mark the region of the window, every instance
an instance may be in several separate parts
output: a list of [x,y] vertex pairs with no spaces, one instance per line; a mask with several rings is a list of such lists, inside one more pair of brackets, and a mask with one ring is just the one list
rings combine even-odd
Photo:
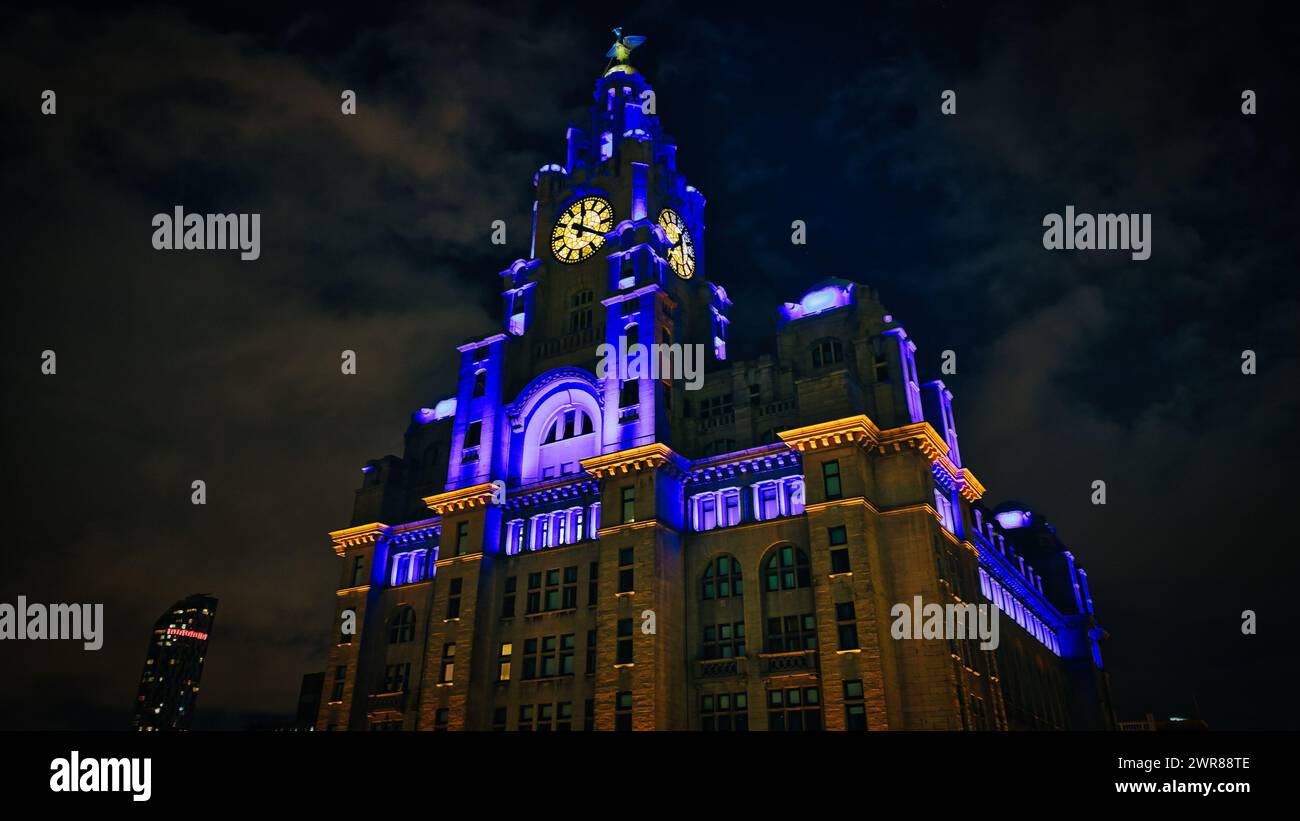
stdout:
[[619,550],[618,558],[619,564],[617,593],[629,593],[634,591],[634,548],[628,547]]
[[812,359],[813,367],[821,367],[825,365],[829,365],[843,361],[842,343],[837,339],[825,339],[815,344],[812,349]]
[[518,519],[509,522],[507,526],[507,536],[506,551],[507,555],[517,555],[523,552],[526,542],[526,536],[527,526],[524,520]]
[[772,617],[767,620],[766,651],[771,653],[794,652],[817,649],[817,639],[815,617],[811,614]]
[[855,607],[852,601],[835,604],[837,628],[838,650],[854,650],[859,648],[856,620]]
[[447,731],[449,723],[449,708],[440,708],[435,711],[434,731]]
[[503,597],[502,612],[502,618],[512,618],[515,614],[516,591],[517,583],[517,577],[513,576],[505,578],[505,592]]
[[712,561],[706,569],[702,583],[702,598],[706,600],[743,596],[743,585],[739,563],[732,557],[728,555],[723,555]]
[[639,405],[639,380],[635,379],[631,379],[622,382],[620,389],[619,404],[619,409],[635,407]]
[[597,636],[596,630],[592,629],[587,631],[586,644],[585,673],[592,676],[596,671],[596,658]]
[[509,681],[511,676],[511,657],[513,650],[513,643],[505,642],[500,644],[498,660],[498,681],[505,682]]
[[544,445],[566,440],[592,433],[594,426],[591,419],[584,410],[576,407],[568,407],[557,412],[552,418],[547,428],[547,432],[542,443]]
[[385,677],[383,687],[383,693],[397,693],[405,691],[409,677],[410,663],[403,663],[387,665],[385,669]]
[[463,446],[464,449],[476,448],[480,445],[481,439],[482,421],[475,421],[469,425],[464,439]]
[[700,417],[705,419],[726,416],[733,413],[733,395],[729,394],[711,397],[701,400],[700,409]]
[[573,333],[589,329],[592,323],[592,310],[591,306],[593,295],[589,289],[571,295],[569,313],[569,332]]
[[631,523],[636,521],[635,512],[635,488],[631,486],[621,488],[621,523]]
[[863,686],[861,680],[845,680],[843,684],[846,721],[846,729],[850,731],[864,731],[868,730],[865,708]]
[[469,543],[469,522],[460,522],[457,526],[457,532],[456,549],[455,556],[463,555],[465,549]]
[[331,698],[331,701],[342,701],[344,693],[346,674],[346,665],[338,665],[336,667]]
[[741,511],[740,492],[739,488],[725,488],[718,492],[721,503],[720,526],[733,526],[739,524],[741,520]]
[[534,712],[534,707],[531,705],[521,705],[519,709],[519,720],[517,728],[520,731],[526,731],[530,732],[533,730]]
[[701,731],[748,731],[747,693],[705,694],[701,696]]
[[695,528],[699,531],[711,530],[717,526],[717,501],[716,494],[710,493],[706,493],[695,496]]
[[523,659],[523,679],[532,679],[537,677],[537,661],[538,639],[534,638],[529,638],[524,640]]
[[552,569],[545,572],[545,587],[543,593],[543,610],[550,611],[559,609],[560,601],[560,569]]
[[460,601],[462,586],[462,578],[455,578],[450,581],[449,592],[446,620],[458,619],[460,615]]
[[831,574],[850,573],[849,553],[847,547],[837,547],[847,544],[847,536],[846,527],[842,525],[833,527],[827,529],[828,541],[831,546],[830,554],[831,562]]
[[455,642],[444,643],[442,655],[441,664],[440,682],[445,683],[449,683],[453,680],[455,664]]
[[831,567],[831,574],[841,574],[851,572],[848,549],[846,548],[837,548],[830,551]]
[[631,691],[622,691],[617,693],[615,705],[615,731],[632,731],[632,706],[633,704]]
[[563,575],[563,582],[561,604],[561,609],[572,609],[577,607],[577,598],[578,568],[576,565],[564,568]]
[[574,652],[576,647],[574,634],[564,634],[559,637],[560,643],[559,666],[559,675],[567,676],[571,676],[575,674],[574,663]]
[[755,518],[762,521],[778,518],[781,514],[780,509],[779,496],[777,483],[773,481],[763,481],[754,486]]
[[528,591],[526,597],[526,607],[525,614],[531,614],[540,612],[541,608],[541,585],[542,573],[530,573],[528,577]]
[[476,372],[472,392],[472,398],[478,398],[484,396],[486,392],[486,379],[487,377],[486,370],[481,369]]
[[814,687],[780,689],[768,691],[768,709],[769,731],[813,731],[821,729],[821,706],[819,689]]
[[758,405],[761,401],[761,387],[757,384],[749,384],[749,399],[751,405]]
[[507,720],[507,708],[503,707],[495,707],[493,714],[492,731],[505,731]]
[[633,621],[630,617],[617,622],[617,640],[616,665],[633,665]]
[[737,622],[704,626],[703,632],[702,658],[708,660],[734,658],[745,655],[745,631],[743,622]]
[[365,584],[365,556],[358,556],[354,559],[351,586],[355,587]]
[[586,699],[584,703],[584,731],[594,731],[595,727],[595,712],[594,699]]
[[837,460],[832,460],[823,463],[822,467],[825,495],[826,500],[833,500],[841,498],[841,487],[839,466]]
[[598,595],[598,575],[599,563],[594,561],[589,564],[588,599],[588,606],[596,606]]
[[807,555],[800,549],[786,544],[773,551],[765,564],[765,590],[772,591],[810,587],[810,573]]
[[556,713],[557,715],[555,729],[558,732],[566,732],[571,730],[572,724],[572,702],[559,702],[556,706]]
[[397,609],[391,618],[389,632],[389,640],[390,644],[408,643],[414,640],[415,624],[415,610],[409,606],[402,606]]
[[540,665],[539,670],[539,677],[547,678],[558,676],[557,652],[558,642],[558,636],[546,636],[541,639],[541,652],[539,658]]

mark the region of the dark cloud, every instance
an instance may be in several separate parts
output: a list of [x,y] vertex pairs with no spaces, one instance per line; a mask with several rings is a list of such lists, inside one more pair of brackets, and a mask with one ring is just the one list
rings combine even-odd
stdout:
[[[1190,711],[1192,692],[1214,726],[1291,727],[1282,633],[1293,621],[1286,588],[1298,565],[1283,533],[1297,405],[1300,298],[1295,280],[1294,25],[1259,14],[1192,7],[1173,17],[1142,9],[925,3],[771,16],[657,2],[618,22],[603,8],[521,4],[506,11],[461,3],[275,11],[236,6],[184,13],[147,8],[19,16],[0,38],[0,71],[9,80],[3,141],[8,283],[3,370],[13,398],[4,411],[9,536],[0,595],[105,602],[110,619],[106,649],[88,654],[64,645],[0,647],[13,686],[0,699],[7,726],[125,726],[150,622],[172,600],[201,589],[222,599],[201,706],[212,726],[232,727],[292,709],[300,673],[321,667],[336,568],[324,533],[344,525],[363,460],[398,449],[408,412],[448,391],[457,342],[495,327],[497,272],[527,251],[532,172],[563,157],[564,126],[580,120],[613,23],[651,36],[637,62],[657,88],[659,112],[680,144],[679,164],[709,200],[708,266],[736,301],[733,346],[749,354],[769,339],[776,306],[827,275],[870,283],[919,344],[923,374],[936,375],[941,350],[957,351],[956,406],[965,459],[997,499],[1019,497],[1044,510],[1089,569],[1102,619],[1115,637],[1105,650],[1123,715]],[[178,203],[193,211],[259,211],[263,216],[262,259],[242,264],[233,253],[159,254],[149,247],[149,217]],[[1043,251],[1041,219],[1065,208],[1153,213],[1152,259]],[[1261,636],[1241,637],[1237,615],[1248,607],[1261,613]],[[36,357],[46,347],[59,352],[59,377],[40,377]],[[59,90],[59,115],[36,115],[40,89]],[[507,252],[486,242],[492,219],[509,223]],[[338,115],[341,89],[358,90],[361,115]],[[1260,92],[1260,116],[1238,114],[1240,90]],[[958,90],[958,117],[939,116],[939,91]],[[338,374],[342,349],[359,352],[359,376]],[[209,505],[189,505],[189,481],[208,481]],[[1260,374],[1240,376],[1241,349],[1259,352]],[[791,220],[808,222],[809,246],[789,245]],[[1093,479],[1108,481],[1109,504],[1088,503]]]

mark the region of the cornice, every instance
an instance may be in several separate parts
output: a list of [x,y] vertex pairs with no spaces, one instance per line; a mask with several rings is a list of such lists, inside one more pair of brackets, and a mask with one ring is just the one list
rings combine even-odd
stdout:
[[465,510],[489,505],[497,489],[490,482],[470,486],[426,497],[422,501],[433,511],[440,516],[445,516],[447,512]]
[[688,476],[687,463],[671,449],[661,443],[652,443],[647,445],[592,457],[581,461],[582,469],[597,479],[611,478],[621,474],[640,472],[649,469],[662,469],[679,478]]
[[328,533],[337,555],[343,556],[348,549],[371,544],[385,537],[391,529],[388,525],[378,522],[374,522]]
[[789,445],[802,453],[813,450],[849,444],[855,444],[868,448],[874,446],[881,434],[880,429],[866,415],[858,415],[779,432],[779,436]]

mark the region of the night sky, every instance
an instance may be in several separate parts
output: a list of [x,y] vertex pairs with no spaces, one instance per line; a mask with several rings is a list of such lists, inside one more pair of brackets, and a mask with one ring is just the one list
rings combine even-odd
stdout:
[[[153,620],[176,599],[198,591],[221,599],[198,706],[199,727],[242,728],[292,716],[302,673],[323,669],[339,569],[326,533],[347,525],[365,459],[399,452],[410,412],[452,393],[457,343],[498,330],[499,271],[527,253],[534,171],[565,156],[565,126],[582,122],[616,24],[649,39],[631,60],[656,89],[659,116],[679,145],[678,165],[707,198],[708,275],[733,297],[731,354],[746,357],[772,341],[777,307],[830,275],[870,284],[916,342],[922,379],[937,377],[942,350],[957,353],[954,408],[965,462],[988,488],[987,502],[1018,498],[1048,517],[1090,573],[1119,719],[1199,713],[1215,728],[1294,728],[1297,549],[1292,531],[1300,371],[1300,287],[1297,283],[1297,26],[1241,2],[1160,12],[1124,4],[859,3],[817,16],[808,3],[729,10],[716,3],[648,3],[629,13],[612,4],[312,3],[299,10],[229,2],[183,11],[140,3],[15,13],[0,30],[5,284],[3,335],[5,508],[0,601],[103,602],[108,620],[104,650],[85,653],[78,642],[0,642],[0,728],[126,728]],[[193,212],[260,212],[262,258],[242,263],[236,252],[155,252],[150,219],[178,204]],[[1152,213],[1153,253],[1044,251],[1042,217],[1070,205],[1087,212]],[[340,115],[341,90],[358,92],[358,116]],[[957,91],[957,116],[940,116],[942,90]],[[341,350],[357,351],[358,375],[340,374]],[[40,115],[41,90],[57,91],[57,115]],[[1242,610],[1256,610],[1259,635],[1241,635]],[[509,245],[490,244],[491,222],[507,222]],[[42,350],[58,353],[58,375],[40,374]],[[207,506],[190,504],[192,480],[208,483]],[[1241,114],[1242,89],[1258,93],[1258,115]],[[790,244],[793,219],[807,222],[808,245]],[[1258,374],[1241,374],[1242,350],[1257,351]],[[1090,503],[1093,480],[1107,482],[1107,505]]]

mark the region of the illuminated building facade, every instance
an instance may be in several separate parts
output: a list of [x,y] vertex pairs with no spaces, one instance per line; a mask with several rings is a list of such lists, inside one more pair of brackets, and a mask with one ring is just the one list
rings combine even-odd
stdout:
[[[530,255],[503,270],[500,330],[460,346],[456,393],[412,414],[402,457],[384,456],[365,465],[351,525],[330,534],[342,566],[319,730],[924,729],[1109,728],[1112,723],[1089,586],[1080,565],[1031,510],[986,508],[983,488],[960,455],[950,393],[941,381],[920,381],[913,342],[870,287],[843,279],[826,279],[778,310],[774,349],[748,362],[727,358],[729,294],[708,278],[703,197],[677,168],[676,146],[647,107],[649,88],[641,74],[620,62],[598,80],[588,123],[568,130],[566,161],[538,170]],[[998,650],[978,651],[976,640],[894,640],[890,608],[919,596],[927,602],[994,602],[1004,613]],[[682,379],[601,373],[598,345],[700,344],[707,364],[701,390],[685,390]]]
[[194,594],[176,603],[161,615],[156,623],[141,678],[134,710],[133,729],[140,731],[186,730],[190,726],[200,689],[200,682],[209,638],[215,617],[217,599],[205,594]]

